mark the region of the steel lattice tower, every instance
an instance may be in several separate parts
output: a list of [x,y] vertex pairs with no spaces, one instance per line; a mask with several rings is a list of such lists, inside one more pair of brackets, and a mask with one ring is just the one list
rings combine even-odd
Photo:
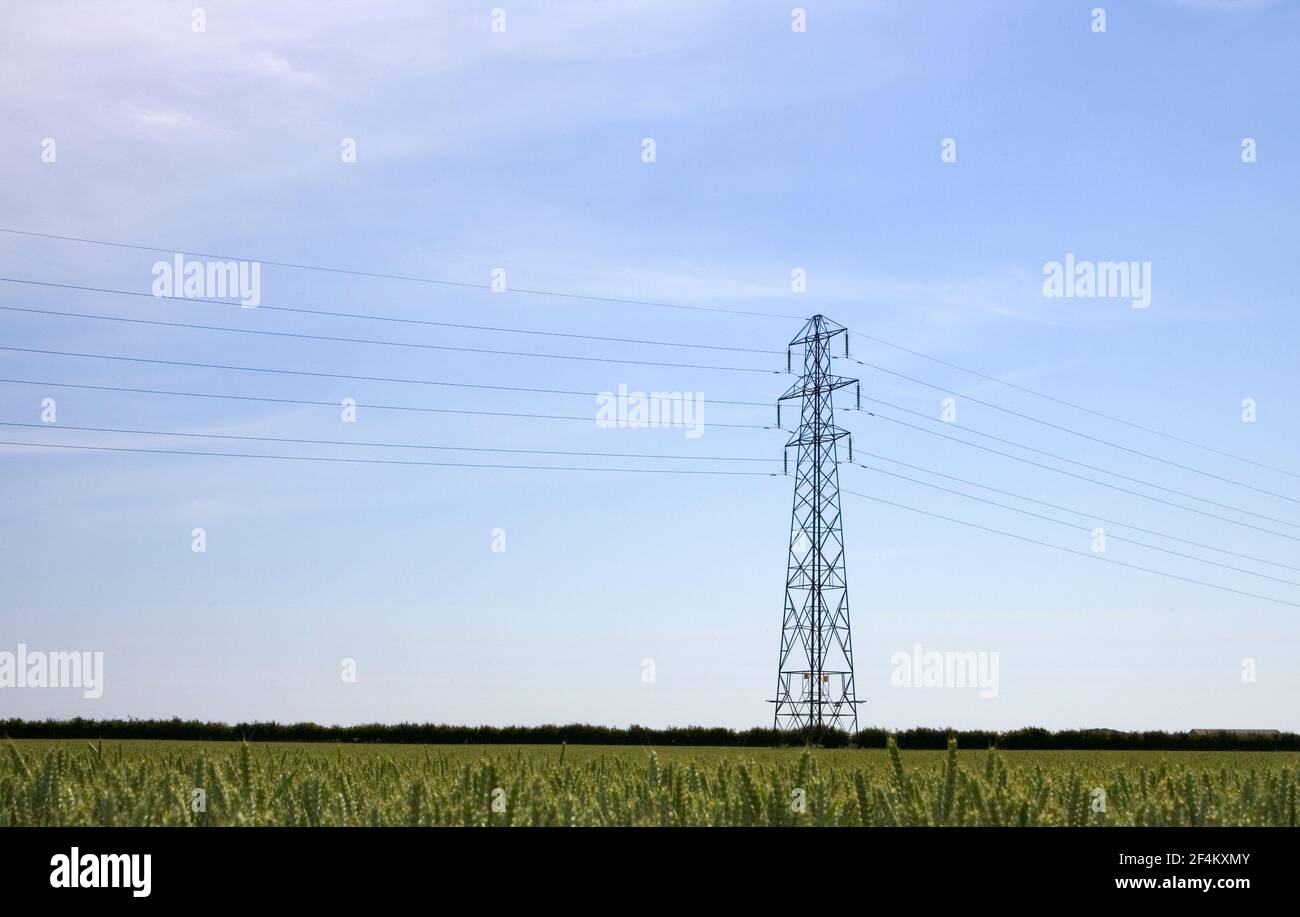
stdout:
[[837,442],[850,433],[834,425],[832,392],[858,381],[831,374],[831,345],[834,338],[843,334],[847,353],[847,329],[818,314],[810,319],[789,346],[804,348],[803,374],[779,400],[802,399],[800,424],[785,446],[798,448],[774,721],[775,729],[795,730],[824,727],[857,731],[857,714],[837,459]]

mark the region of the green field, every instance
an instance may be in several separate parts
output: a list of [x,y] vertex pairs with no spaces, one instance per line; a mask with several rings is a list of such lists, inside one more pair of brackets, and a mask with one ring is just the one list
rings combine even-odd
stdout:
[[15,740],[0,747],[0,826],[110,825],[266,825],[299,826],[432,825],[713,825],[1296,825],[1300,754],[1289,752],[964,751],[827,750],[691,747],[392,745],[135,741]]

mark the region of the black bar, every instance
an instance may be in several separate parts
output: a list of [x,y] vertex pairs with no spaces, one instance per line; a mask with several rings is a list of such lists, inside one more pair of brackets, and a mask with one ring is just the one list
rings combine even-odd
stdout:
[[[516,829],[512,830],[389,828],[19,828],[0,831],[0,860],[6,904],[32,897],[133,900],[133,888],[55,888],[50,884],[57,855],[149,854],[149,900],[211,904],[286,901],[336,905],[342,901],[415,894],[469,895],[494,905],[515,894],[559,901],[595,893],[660,900],[688,881],[732,895],[759,894],[772,876],[766,869],[772,843],[837,843],[851,865],[849,897],[871,902],[884,898],[931,900],[937,908],[963,888],[962,900],[1015,901],[1020,895],[1053,893],[1052,901],[1115,896],[1150,902],[1198,897],[1229,905],[1251,891],[1294,896],[1294,832],[1279,828],[1125,828],[951,829],[917,828],[843,829],[833,837],[773,836],[774,829]],[[1246,880],[1248,888],[1160,887],[1167,880]],[[1118,887],[1132,880],[1155,883],[1153,888]]]

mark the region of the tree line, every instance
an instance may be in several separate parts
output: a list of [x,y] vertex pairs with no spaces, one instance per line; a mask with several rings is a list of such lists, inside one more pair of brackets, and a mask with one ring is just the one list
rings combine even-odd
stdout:
[[764,728],[742,730],[697,726],[656,729],[638,726],[623,728],[584,724],[525,726],[471,726],[427,723],[367,724],[348,726],[267,722],[228,724],[179,719],[129,719],[97,720],[77,718],[66,720],[0,720],[0,735],[15,739],[122,739],[432,744],[585,744],[589,745],[767,747],[812,745],[831,748],[884,748],[891,734],[901,749],[946,749],[949,736],[955,736],[963,749],[995,747],[1006,750],[1152,750],[1173,751],[1246,750],[1300,751],[1300,735],[1293,733],[1249,734],[1227,731],[1204,733],[1155,731],[1073,730],[1054,731],[1033,727],[1004,732],[921,728],[895,731],[872,727],[855,733],[823,728],[794,733]]

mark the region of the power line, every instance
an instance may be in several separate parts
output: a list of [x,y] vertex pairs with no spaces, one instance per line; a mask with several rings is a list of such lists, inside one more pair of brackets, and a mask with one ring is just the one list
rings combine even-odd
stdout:
[[[190,361],[165,360],[118,355],[72,352],[0,345],[0,350],[4,351],[139,363],[143,364],[187,367],[335,379],[487,390],[592,397],[599,397],[613,393],[549,389],[404,378],[361,375],[209,363]],[[711,403],[718,404],[771,408],[771,403],[733,400],[709,399]]]
[[1109,519],[1093,513],[1054,504],[1021,494],[972,481],[886,456],[858,450],[858,454],[967,485],[1079,516],[1094,519],[1109,525],[1114,525],[1200,548],[1268,565],[1300,572],[1300,567],[1182,538],[1168,533],[1144,528],[1130,523]]
[[780,477],[776,473],[689,469],[628,468],[605,468],[599,467],[440,462],[309,456],[257,454],[98,446],[71,444],[38,443],[19,441],[0,441],[0,445],[79,450],[172,455],[262,459],[275,460],[438,467],[534,470],[585,472],[674,474],[684,475],[745,476]]
[[1048,542],[1023,536],[910,506],[890,501],[874,496],[847,490],[845,492],[861,498],[983,531],[1061,551],[1073,555],[1096,560],[1205,587],[1219,590],[1278,604],[1300,608],[1300,604],[1203,581],[1095,554],[1078,551]]
[[[58,382],[39,380],[0,379],[2,383],[128,393],[260,402],[308,406],[341,407],[340,402],[198,392]],[[364,409],[414,412],[556,420],[581,421],[589,424],[594,422],[593,415],[563,415],[492,411],[378,404],[358,402],[353,406]],[[761,425],[720,423],[709,420],[709,427],[756,430],[768,430],[774,428]]]
[[[1089,527],[1078,525],[1027,510],[983,498],[864,464],[854,463],[860,468],[878,473],[999,508],[1019,513],[1079,531],[1090,532]],[[1186,559],[1300,588],[1300,582],[1285,579],[1222,563],[1112,534],[1107,534],[1107,538]]]
[[[345,378],[354,380],[391,382],[459,387],[541,392],[553,394],[569,394],[596,397],[599,393],[530,389],[519,387],[476,385],[464,383],[451,383],[429,380],[418,380],[305,371],[202,363],[194,361],[170,361],[114,355],[87,354],[30,348],[20,348],[0,346],[0,350],[136,362],[157,365],[178,365],[192,367],[332,378]],[[942,435],[959,443],[1054,471],[1096,484],[1193,512],[1294,540],[1298,540],[1274,531],[1153,497],[1048,466],[1006,453],[920,427],[893,418],[865,411],[870,416],[874,416],[934,435]],[[1291,523],[1216,502],[1146,482],[1050,453],[1035,449],[979,431],[962,427],[967,431],[1057,459],[1088,468],[1203,502],[1294,527]],[[899,406],[880,401],[890,407],[930,419],[924,415]],[[766,406],[759,402],[718,402],[748,404],[754,406]]]
[[973,376],[991,382],[1088,414],[1175,442],[1291,477],[1300,479],[1300,473],[1270,465],[1190,440],[1141,424],[1099,411],[1001,379],[865,333],[850,329],[853,335]]
[[1300,542],[1300,538],[1252,524],[1170,501],[1154,496],[1131,490],[1018,456],[915,425],[890,417],[872,412],[861,411],[869,416],[875,417],[931,435],[941,437],[977,449],[1070,477],[1075,479],[1162,504],[1289,540]]
[[526,357],[600,363],[718,371],[776,374],[782,374],[783,370],[703,364],[692,364],[532,352],[523,352],[412,342],[321,335],[304,333],[228,327],[40,309],[28,307],[0,305],[0,310],[54,316],[188,329],[341,343],[358,344],[517,357]]
[[698,460],[744,462],[773,462],[777,460],[739,456],[700,456],[553,450],[456,446],[437,444],[408,444],[404,443],[324,440],[246,435],[146,430],[123,428],[107,428],[73,425],[0,421],[0,426],[37,429],[195,438],[319,445],[473,452],[512,454],[552,455],[572,457],[606,457],[669,460]]
[[[360,442],[222,434],[210,434],[116,428],[60,425],[53,429],[141,435],[191,437],[302,444],[421,449],[503,453],[535,454],[595,457],[732,461],[771,461],[766,459],[730,456],[673,456],[657,454],[623,453],[602,453],[577,451],[506,449],[419,444],[402,444],[383,442]],[[902,475],[858,463],[860,467],[956,495],[1081,530],[1088,531],[1087,527],[1074,525],[1046,516],[935,485]],[[1300,585],[1295,582],[1250,571],[1158,547],[1112,534],[1115,540],[1124,541],[1143,547],[1210,564],[1234,571],[1269,579],[1290,585]],[[11,422],[0,422],[0,426],[51,429],[49,425]],[[1039,503],[1044,502],[1003,491],[1009,495]],[[1080,515],[1088,515],[1068,508],[1052,507]],[[923,471],[945,477],[951,477],[940,473],[918,468]],[[1147,532],[1165,537],[1171,537],[1158,532]],[[1220,550],[1204,545],[1197,545],[1210,550]],[[972,486],[983,487],[971,482],[961,482]]]
[[[187,250],[194,257],[216,260],[257,262],[261,264],[285,268],[461,288],[491,290],[491,284],[452,281],[420,276],[368,271],[263,259],[253,259]],[[506,288],[503,292],[561,298],[602,303],[641,306],[795,320],[804,320],[804,316],[713,307],[693,306],[658,301],[588,295],[538,289]],[[179,250],[174,247],[161,247],[34,232],[0,227],[0,232],[17,235],[144,251],[174,253]]]
[[[753,368],[708,366],[704,365],[621,360],[613,358],[597,358],[563,355],[486,350],[439,345],[357,339],[251,329],[236,329],[193,324],[54,311],[10,306],[0,306],[4,310],[61,316],[203,330],[355,343],[360,343],[517,356],[527,356],[599,362],[627,363],[681,368],[714,369],[755,372],[769,372]],[[1297,524],[1264,514],[1258,513],[1178,490],[1042,450],[971,428],[958,426],[958,428],[995,441],[1005,443],[1038,454],[1169,493],[1264,520],[1294,528],[1300,528]],[[926,415],[876,399],[867,399],[930,420]],[[1262,491],[1289,500],[1293,498]]]
[[[490,332],[531,335],[606,342],[765,354],[784,354],[778,350],[633,338],[628,338],[458,323],[371,314],[282,306],[258,305],[259,310],[356,319]],[[238,304],[227,300],[196,297],[162,296],[151,293],[0,276],[0,281],[72,290],[167,300],[177,302],[232,306]]]
[[[910,355],[1125,426],[1178,443],[1295,478],[1300,478],[1300,473],[1270,465],[1174,435],[995,377],[855,329],[849,329],[850,333]],[[196,257],[218,260],[250,261],[286,268],[473,289],[492,289],[490,284],[450,281],[428,277],[351,269],[273,260],[238,258],[228,255],[189,251]],[[508,289],[503,291],[593,302],[632,305],[803,321],[804,316],[799,315],[695,306],[651,300],[597,296],[536,289]],[[177,253],[176,246],[162,247],[0,227],[0,232],[13,235],[160,253]]]
[[971,396],[963,394],[923,380],[854,358],[838,357],[868,368],[950,395],[1062,432],[1148,459],[1272,497],[1300,504],[1299,499],[1262,488],[1122,445]]
[[[952,423],[945,423],[944,425],[1031,452],[1158,490],[1250,516],[1294,528],[1300,528],[1298,524],[1233,506],[1136,478],[1023,444],[1016,441]],[[860,410],[870,416],[877,416],[895,423],[935,435],[943,435],[947,438],[979,448],[984,448],[957,438],[934,432],[908,423],[860,409],[845,408],[849,411]],[[894,409],[919,416],[933,423],[943,423],[918,412],[872,398],[865,399]],[[991,450],[985,450],[1013,458],[1019,457]]]

